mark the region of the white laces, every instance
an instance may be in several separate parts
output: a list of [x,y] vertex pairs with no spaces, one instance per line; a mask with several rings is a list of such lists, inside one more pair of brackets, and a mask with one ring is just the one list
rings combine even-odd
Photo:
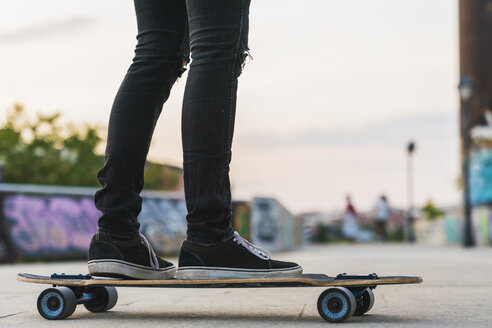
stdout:
[[150,263],[153,269],[159,269],[159,262],[155,253],[153,250],[151,245],[144,235],[140,233],[140,238],[143,243],[147,248],[149,252],[149,257]]
[[264,260],[269,260],[271,256],[269,252],[263,248],[253,244],[242,238],[235,230],[233,238],[233,241],[240,245],[244,247],[253,254],[258,257]]

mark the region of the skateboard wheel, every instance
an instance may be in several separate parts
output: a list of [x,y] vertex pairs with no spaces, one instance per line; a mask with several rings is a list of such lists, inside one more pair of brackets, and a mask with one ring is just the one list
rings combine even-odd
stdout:
[[113,308],[117,302],[118,294],[116,288],[112,287],[101,287],[91,287],[87,289],[87,293],[93,293],[95,296],[95,298],[89,302],[84,303],[85,308],[91,312],[104,312],[109,310]]
[[325,290],[318,299],[317,305],[318,311],[322,318],[333,323],[338,323],[350,318],[354,314],[356,307],[356,301],[355,297],[351,291],[344,287],[336,287]]
[[37,305],[38,311],[43,318],[50,320],[55,320],[64,319],[71,315],[75,311],[77,304],[77,298],[74,292],[70,288],[66,287],[60,287],[56,288],[49,288],[43,291],[39,296],[37,301]]
[[354,315],[358,316],[362,315],[370,310],[374,304],[375,300],[375,296],[373,292],[370,288],[366,288],[357,299],[357,304],[356,309]]

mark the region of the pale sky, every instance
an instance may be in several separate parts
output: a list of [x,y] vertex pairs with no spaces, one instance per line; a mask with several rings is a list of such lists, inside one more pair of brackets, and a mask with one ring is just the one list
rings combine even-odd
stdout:
[[[430,198],[441,206],[456,204],[461,199],[455,183],[459,175],[458,102],[456,86],[458,81],[457,2],[449,0],[263,0],[252,0],[250,21],[250,47],[254,60],[249,62],[240,78],[231,175],[235,199],[249,199],[254,196],[275,196],[292,211],[340,209],[343,205],[345,193],[350,193],[357,207],[362,211],[372,207],[379,194],[386,193],[394,206],[406,206],[406,168],[405,143],[412,138],[417,144],[415,159],[415,196],[418,206]],[[132,58],[135,44],[136,26],[132,1],[114,0],[95,1],[20,0],[1,3],[0,9],[0,120],[4,119],[4,111],[16,102],[23,103],[29,113],[61,111],[66,122],[107,124],[112,101]],[[175,86],[156,127],[149,159],[181,166],[180,110],[186,74]]]

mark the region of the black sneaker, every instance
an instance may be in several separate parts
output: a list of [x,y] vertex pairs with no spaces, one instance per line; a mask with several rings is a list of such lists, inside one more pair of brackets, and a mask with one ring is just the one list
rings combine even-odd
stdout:
[[97,276],[153,280],[163,280],[173,278],[176,272],[176,268],[173,264],[162,259],[156,256],[150,244],[144,236],[140,234],[131,239],[126,239],[113,237],[106,234],[97,233],[93,237],[89,249],[89,254],[88,267],[90,275]]
[[177,279],[189,280],[210,279],[236,279],[300,277],[302,273],[302,267],[295,263],[278,261],[270,259],[270,254],[265,250],[248,242],[235,232],[233,237],[229,240],[223,243],[217,245],[207,246],[199,245],[184,241],[182,246],[179,258],[179,267],[177,271]]

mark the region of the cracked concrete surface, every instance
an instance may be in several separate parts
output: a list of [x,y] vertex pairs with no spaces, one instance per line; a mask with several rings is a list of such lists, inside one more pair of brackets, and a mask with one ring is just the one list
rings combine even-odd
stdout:
[[[107,313],[93,314],[80,305],[72,316],[62,321],[47,321],[37,313],[36,300],[40,292],[50,286],[21,283],[15,280],[15,273],[26,272],[47,275],[54,273],[86,273],[85,262],[54,262],[9,265],[0,265],[0,327],[79,327],[113,325],[120,327],[230,327],[326,327],[327,323],[318,315],[316,307],[317,298],[324,288],[207,289],[118,288],[119,300],[114,309]],[[343,272],[354,273],[368,273],[375,272],[381,275],[422,275],[425,281],[419,285],[381,286],[375,289],[376,301],[374,307],[366,316],[351,318],[343,327],[491,327],[492,317],[492,300],[492,248],[463,249],[458,247],[433,247],[402,245],[371,245],[334,245],[310,246],[295,252],[276,254],[275,258],[297,261],[303,266],[305,272],[335,274]]]

